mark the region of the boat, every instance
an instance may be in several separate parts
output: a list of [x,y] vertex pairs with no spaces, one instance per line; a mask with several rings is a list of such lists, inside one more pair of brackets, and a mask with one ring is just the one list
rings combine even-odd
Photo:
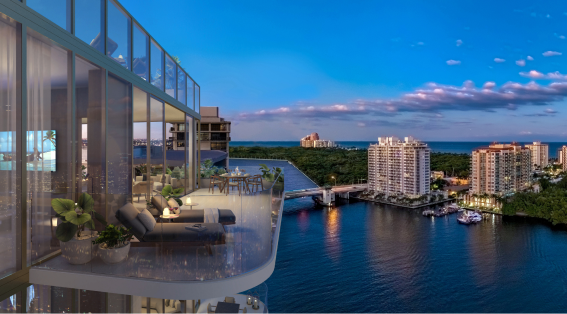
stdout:
[[483,218],[481,214],[473,211],[464,211],[457,217],[457,221],[462,224],[469,224],[476,223],[482,221]]
[[435,211],[434,210],[430,210],[430,209],[428,210],[424,210],[422,213],[422,215],[427,217],[435,215]]

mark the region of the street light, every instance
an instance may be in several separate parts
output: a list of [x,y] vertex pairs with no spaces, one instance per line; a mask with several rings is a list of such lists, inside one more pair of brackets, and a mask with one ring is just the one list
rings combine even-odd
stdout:
[[333,175],[331,178],[335,180],[335,187],[336,185],[336,179]]

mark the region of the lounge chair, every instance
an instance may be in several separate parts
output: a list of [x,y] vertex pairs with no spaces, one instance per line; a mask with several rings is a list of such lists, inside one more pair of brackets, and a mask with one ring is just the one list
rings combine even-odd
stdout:
[[127,228],[131,229],[131,231],[140,242],[136,243],[132,243],[132,246],[154,246],[159,243],[175,243],[177,247],[181,245],[192,246],[205,246],[210,254],[212,254],[211,245],[221,244],[225,244],[225,233],[223,225],[219,223],[201,223],[200,226],[205,227],[202,231],[191,227],[192,223],[165,223],[155,224],[153,228],[149,231],[138,217],[139,212],[133,204],[128,203],[117,211],[115,217]]
[[[205,223],[205,210],[201,209],[197,209],[193,210],[182,210],[180,213],[178,218],[173,219],[173,222],[180,223]],[[227,209],[218,209],[212,208],[213,216],[218,217],[218,221],[208,221],[211,222],[217,222],[223,225],[230,225],[236,223],[236,218],[234,214],[231,210]],[[167,208],[168,203],[162,195],[153,196],[151,201],[152,203],[160,214],[163,213],[164,208]]]

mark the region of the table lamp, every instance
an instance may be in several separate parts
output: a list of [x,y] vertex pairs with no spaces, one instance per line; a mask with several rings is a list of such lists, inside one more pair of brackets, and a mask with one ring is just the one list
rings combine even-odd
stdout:
[[169,208],[164,208],[163,212],[163,216],[166,217],[168,217],[170,215],[170,211]]
[[247,304],[250,305],[252,304],[252,300],[251,296],[248,296],[247,299]]
[[189,196],[186,200],[186,205],[191,205],[191,199]]
[[258,299],[256,298],[255,297],[252,308],[256,310],[259,308],[258,302]]

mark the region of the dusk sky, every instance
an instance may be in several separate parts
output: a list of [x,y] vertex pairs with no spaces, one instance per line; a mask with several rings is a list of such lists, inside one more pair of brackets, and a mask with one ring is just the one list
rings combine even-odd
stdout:
[[429,141],[511,141],[567,141],[566,113],[567,81],[567,3],[555,1],[415,1],[200,1],[170,0],[163,2],[144,0],[120,0],[126,9],[145,27],[170,54],[179,56],[182,65],[201,86],[201,106],[219,106],[224,117],[232,121],[232,141],[253,140],[259,141],[294,140],[312,132],[318,132],[322,139],[339,140],[375,140],[379,136],[412,136]]

